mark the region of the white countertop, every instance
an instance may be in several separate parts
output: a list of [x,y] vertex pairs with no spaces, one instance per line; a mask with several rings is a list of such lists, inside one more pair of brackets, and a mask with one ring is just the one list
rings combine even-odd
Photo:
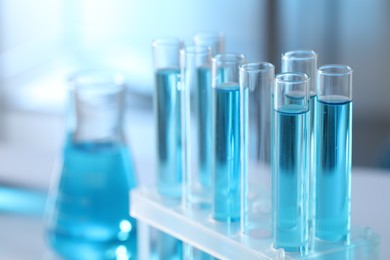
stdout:
[[[390,208],[387,204],[387,199],[390,199],[390,171],[366,168],[353,168],[352,189],[352,225],[356,225],[362,227],[370,227],[373,231],[381,236],[381,259],[387,259],[390,254],[390,248],[385,245],[390,244],[390,224],[388,223],[390,218]],[[21,212],[0,212],[0,259],[20,260],[29,259],[41,259],[45,260],[54,259],[45,244],[44,237],[44,223],[42,215],[39,212],[43,208],[38,205],[38,211],[32,214],[29,212],[25,213]]]

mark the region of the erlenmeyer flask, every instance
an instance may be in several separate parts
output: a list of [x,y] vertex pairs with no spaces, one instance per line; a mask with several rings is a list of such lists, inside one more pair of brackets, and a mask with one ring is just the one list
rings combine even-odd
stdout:
[[125,86],[123,78],[119,76],[97,71],[89,71],[73,75],[69,80],[70,92],[69,122],[68,129],[58,181],[53,186],[48,205],[48,214],[47,237],[50,245],[59,255],[68,259],[137,259],[136,220],[129,216],[129,190],[135,187],[136,183],[133,165],[128,148],[124,140],[122,124],[124,112]]

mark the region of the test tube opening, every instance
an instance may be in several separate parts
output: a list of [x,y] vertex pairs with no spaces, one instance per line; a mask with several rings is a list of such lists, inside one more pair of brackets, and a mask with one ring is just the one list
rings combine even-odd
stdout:
[[352,99],[352,75],[353,71],[351,67],[344,65],[333,64],[329,65],[325,65],[319,68],[318,73],[318,98],[323,99],[325,98],[336,102],[351,101]]
[[218,54],[219,53],[223,53],[225,48],[225,38],[224,34],[220,32],[215,32],[209,31],[207,32],[200,32],[194,35],[193,37],[193,41],[195,45],[202,45],[210,47],[212,55]]
[[180,60],[179,56],[180,54],[180,50],[183,46],[183,42],[179,38],[171,37],[160,37],[162,38],[157,38],[153,40],[152,45],[153,52],[154,68],[155,72],[160,69],[180,69]]
[[317,59],[317,53],[312,50],[295,50],[293,51],[289,51],[282,54],[282,59],[303,60],[308,60]]
[[245,63],[246,59],[245,55],[236,53],[223,53],[215,55],[212,59],[212,87],[215,88],[218,84],[220,88],[222,83],[226,88],[230,85],[237,85],[238,87],[239,81],[239,66]]
[[286,73],[282,73],[277,75],[275,79],[275,86],[276,90],[274,94],[275,96],[274,102],[274,106],[275,110],[280,111],[280,110],[288,107],[288,109],[297,111],[304,112],[309,110],[308,102],[309,94],[309,90],[308,86],[309,82],[309,78],[306,74],[302,73],[294,73],[288,72]]
[[310,96],[315,96],[317,91],[316,84],[317,66],[317,62],[318,56],[316,52],[312,50],[292,50],[294,51],[289,51],[282,54],[282,72],[296,72],[305,73],[309,77],[310,81]]

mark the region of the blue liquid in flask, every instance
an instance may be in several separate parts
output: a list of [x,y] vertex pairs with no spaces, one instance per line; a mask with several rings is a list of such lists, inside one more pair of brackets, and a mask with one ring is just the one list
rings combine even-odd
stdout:
[[198,87],[197,91],[198,123],[199,121],[198,128],[199,126],[198,132],[199,160],[199,168],[200,182],[203,187],[210,188],[212,176],[211,171],[211,128],[211,69],[208,67],[203,67],[198,69]]
[[161,69],[156,72],[155,105],[156,111],[157,139],[158,161],[158,171],[157,186],[160,193],[165,196],[180,197],[182,186],[182,165],[181,152],[182,148],[181,141],[181,137],[180,92],[178,87],[180,71],[176,69]]
[[276,248],[283,248],[287,251],[292,252],[302,252],[306,250],[308,240],[307,213],[307,200],[308,192],[307,187],[308,167],[307,162],[309,158],[307,153],[308,149],[308,111],[303,111],[302,106],[292,105],[287,105],[274,112],[276,117],[275,124],[276,132],[275,155],[274,170],[275,178],[274,182],[275,188],[276,209],[275,216],[275,239],[274,243]]
[[240,220],[240,102],[239,87],[236,83],[232,85],[227,83],[212,88],[213,108],[212,116],[213,124],[212,135],[213,143],[213,174],[214,176],[213,217],[219,221],[231,222]]
[[136,220],[129,216],[129,190],[134,188],[136,184],[132,162],[127,147],[122,143],[73,143],[72,136],[69,136],[64,150],[62,171],[50,226],[48,232],[49,242],[56,252],[68,259],[137,259],[137,251]]
[[334,95],[331,100],[323,99],[317,101],[317,135],[316,140],[317,152],[316,169],[317,173],[316,180],[316,237],[328,241],[339,241],[348,239],[350,227],[351,163],[351,143],[352,127],[351,122],[352,114],[352,102],[344,100],[341,96],[338,100]]

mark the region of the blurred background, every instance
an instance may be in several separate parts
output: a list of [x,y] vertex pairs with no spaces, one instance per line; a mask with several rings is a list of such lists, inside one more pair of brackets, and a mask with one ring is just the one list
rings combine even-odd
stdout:
[[282,52],[295,49],[314,49],[319,55],[319,66],[331,63],[347,64],[354,69],[353,96],[353,167],[390,168],[390,88],[387,75],[390,67],[390,2],[386,0],[253,0],[239,1],[229,0],[199,1],[113,0],[108,1],[76,0],[0,0],[0,183],[4,185],[19,186],[47,192],[55,163],[63,143],[65,131],[66,95],[65,79],[69,73],[86,68],[98,68],[116,69],[125,72],[129,80],[129,93],[128,116],[126,124],[128,139],[132,149],[141,182],[146,183],[153,180],[153,171],[145,165],[154,158],[154,137],[152,105],[153,80],[151,41],[158,36],[177,36],[190,43],[193,34],[202,31],[219,31],[225,34],[226,50],[245,54],[249,61],[267,61],[276,65],[276,72],[280,72],[280,57]]

